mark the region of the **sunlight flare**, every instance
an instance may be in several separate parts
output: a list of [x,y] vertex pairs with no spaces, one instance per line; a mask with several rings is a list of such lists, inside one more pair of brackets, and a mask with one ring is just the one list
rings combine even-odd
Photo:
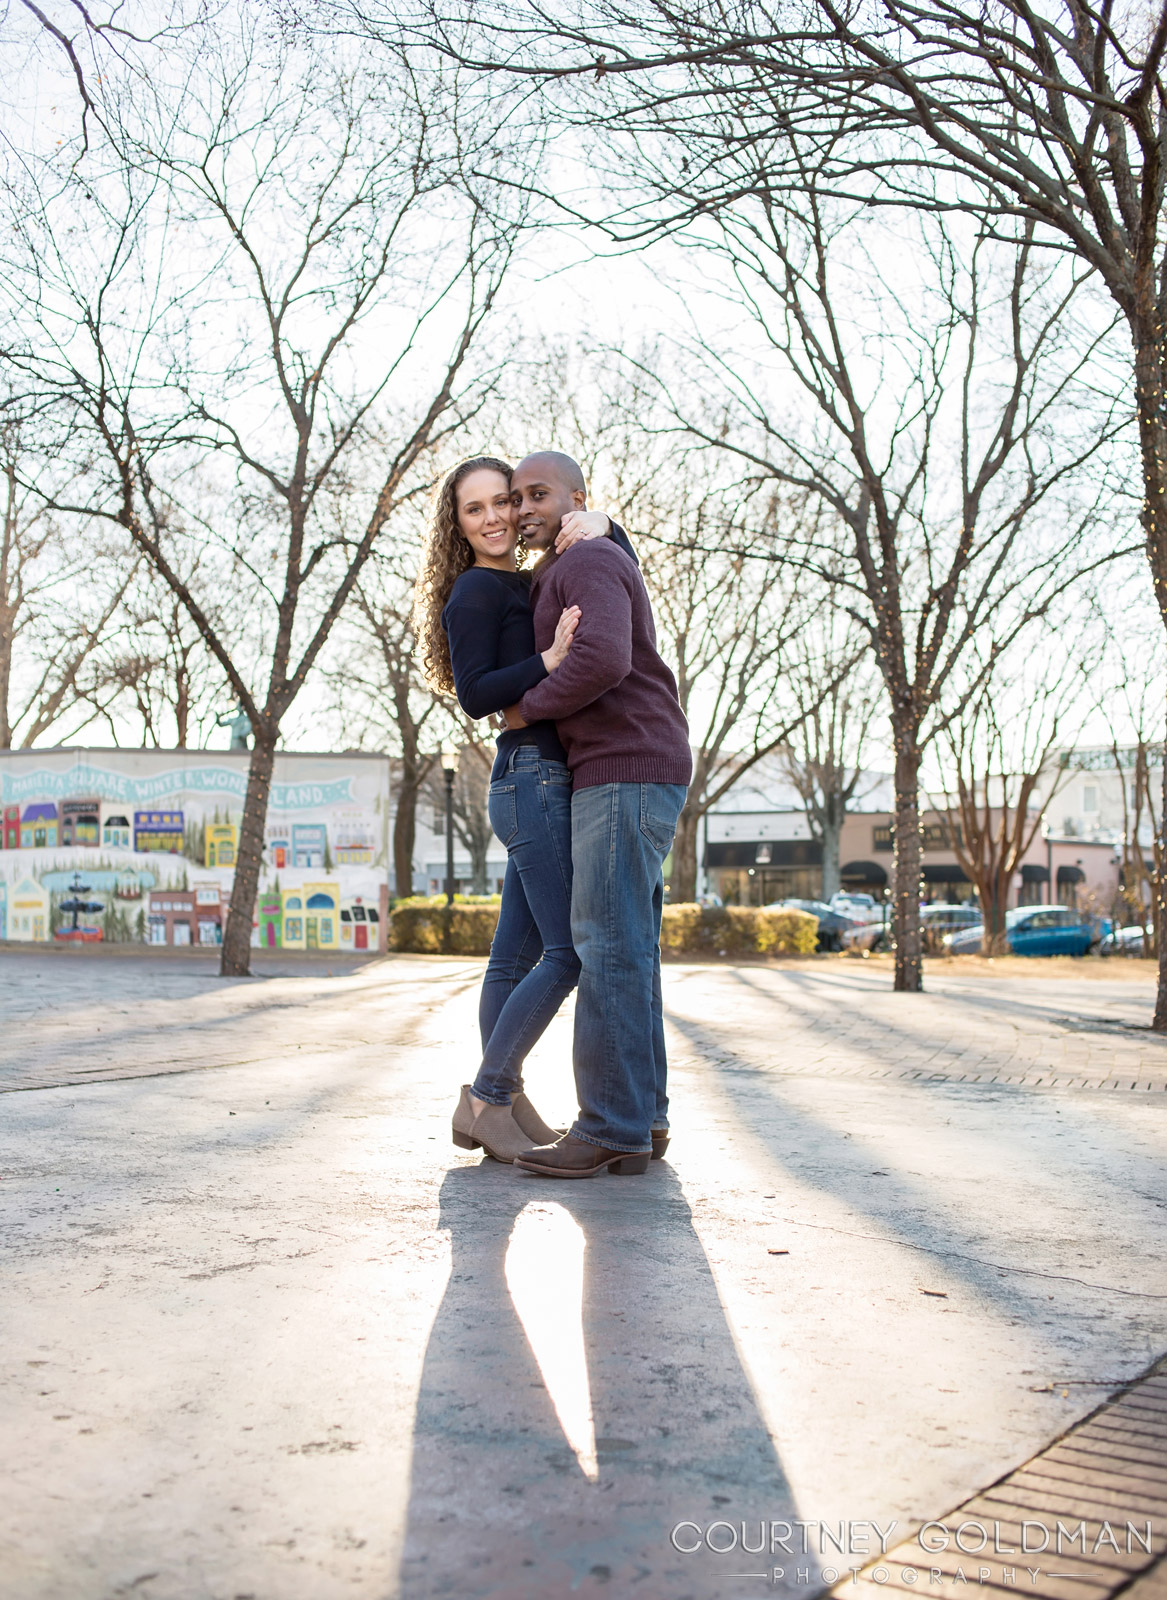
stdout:
[[593,1417],[582,1323],[583,1272],[586,1243],[582,1229],[560,1205],[530,1204],[516,1218],[506,1255],[505,1274],[509,1293],[565,1436],[585,1476],[594,1481],[598,1475]]

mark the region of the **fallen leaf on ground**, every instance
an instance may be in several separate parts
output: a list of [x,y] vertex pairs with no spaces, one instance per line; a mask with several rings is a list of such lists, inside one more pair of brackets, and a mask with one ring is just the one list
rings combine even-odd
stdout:
[[929,1297],[948,1298],[947,1292],[921,1288],[919,1292]]

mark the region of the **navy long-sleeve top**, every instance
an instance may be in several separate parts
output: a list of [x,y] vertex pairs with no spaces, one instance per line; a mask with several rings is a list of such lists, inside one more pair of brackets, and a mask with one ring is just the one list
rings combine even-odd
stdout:
[[[441,622],[447,634],[456,692],[460,707],[473,719],[485,718],[517,702],[549,674],[536,647],[530,599],[531,574],[475,565],[457,578],[442,613]],[[520,744],[535,744],[544,758],[566,763],[566,753],[552,721],[542,721],[521,729],[503,731],[498,737],[495,775],[500,771],[513,748]],[[623,529],[613,524],[610,536],[635,562],[636,555]]]

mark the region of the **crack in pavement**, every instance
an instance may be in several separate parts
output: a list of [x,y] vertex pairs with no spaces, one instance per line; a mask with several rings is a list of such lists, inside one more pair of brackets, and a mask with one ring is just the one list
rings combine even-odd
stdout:
[[1069,1282],[1089,1289],[1123,1296],[1156,1300],[1167,1300],[1167,1294],[1131,1290],[1109,1285],[1094,1283],[1068,1275],[1050,1273],[1006,1265],[955,1251],[930,1246],[899,1238],[843,1228],[835,1225],[806,1222],[787,1217],[767,1218],[785,1225],[830,1232],[856,1238],[894,1245],[922,1253],[959,1260],[992,1268],[1002,1274],[1023,1275],[1054,1281]]

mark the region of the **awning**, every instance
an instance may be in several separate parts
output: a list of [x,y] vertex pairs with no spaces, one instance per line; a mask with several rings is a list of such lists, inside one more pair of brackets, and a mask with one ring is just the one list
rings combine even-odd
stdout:
[[931,863],[922,865],[921,874],[922,881],[929,884],[966,883],[970,881],[963,869],[957,863],[945,864],[939,864]]
[[840,881],[854,885],[865,884],[884,888],[888,882],[887,871],[878,864],[870,861],[851,861],[840,868]]
[[1085,882],[1085,875],[1082,869],[1075,865],[1062,865],[1057,868],[1056,879],[1058,886],[1079,884]]
[[757,841],[714,841],[708,844],[705,862],[706,868],[797,867],[821,865],[822,847],[820,841],[806,840]]
[[1034,863],[1024,863],[1021,868],[1022,883],[1048,883],[1050,878],[1048,866]]

